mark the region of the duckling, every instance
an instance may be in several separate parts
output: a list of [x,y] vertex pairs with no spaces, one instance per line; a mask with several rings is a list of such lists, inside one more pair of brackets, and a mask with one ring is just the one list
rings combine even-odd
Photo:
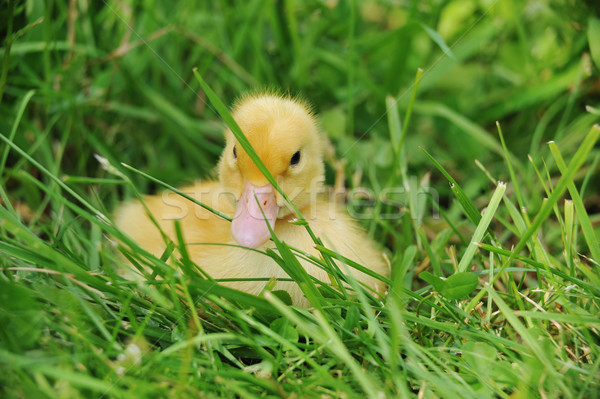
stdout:
[[[281,278],[289,277],[272,258],[251,249],[276,248],[270,239],[269,225],[279,240],[315,256],[321,256],[304,226],[290,223],[297,219],[289,205],[267,180],[237,141],[229,128],[225,132],[226,144],[218,165],[219,180],[200,182],[180,189],[202,203],[234,217],[230,222],[170,191],[144,198],[147,208],[166,235],[175,242],[174,220],[179,220],[190,258],[214,279]],[[320,132],[315,117],[306,103],[294,98],[267,93],[242,97],[234,106],[232,115],[258,155],[289,199],[306,219],[313,232],[328,246],[343,256],[363,265],[384,276],[388,275],[389,271],[382,252],[358,224],[343,211],[343,204],[328,201],[324,195],[324,154],[327,142]],[[164,239],[140,202],[129,202],[120,206],[114,216],[118,227],[148,251],[156,256],[161,256],[166,247]],[[295,305],[306,307],[310,305],[295,282],[278,281],[274,289],[288,291]],[[266,281],[229,281],[222,284],[257,295],[265,288]],[[381,282],[357,270],[349,268],[354,278],[381,293],[384,288]],[[324,282],[330,281],[326,272],[307,261],[298,259],[309,274]]]

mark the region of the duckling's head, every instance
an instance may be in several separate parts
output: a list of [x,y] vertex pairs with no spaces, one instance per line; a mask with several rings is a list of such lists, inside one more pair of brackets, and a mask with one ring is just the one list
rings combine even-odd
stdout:
[[[234,105],[233,117],[264,164],[287,196],[301,212],[322,189],[324,177],[323,155],[325,143],[320,133],[315,119],[307,105],[296,99],[269,94],[246,96]],[[225,189],[234,195],[236,201],[236,212],[232,225],[232,234],[238,243],[244,246],[256,248],[270,237],[265,218],[273,228],[277,218],[282,218],[290,214],[291,210],[282,197],[267,180],[239,144],[229,129],[225,131],[226,145],[219,164],[220,181]]]

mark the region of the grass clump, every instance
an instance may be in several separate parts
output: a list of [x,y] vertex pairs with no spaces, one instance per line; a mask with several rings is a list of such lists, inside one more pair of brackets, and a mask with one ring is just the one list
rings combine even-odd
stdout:
[[[599,97],[598,18],[592,6],[567,2],[457,1],[397,5],[375,2],[247,2],[243,4],[160,4],[120,2],[9,2],[0,24],[4,33],[0,84],[0,397],[413,397],[599,397],[600,387],[600,268],[598,174]],[[223,286],[203,274],[173,242],[160,258],[153,257],[117,230],[111,222],[110,213],[121,200],[210,174],[221,150],[223,125],[194,76],[194,67],[221,102],[228,103],[245,91],[271,86],[306,96],[314,105],[342,163],[328,164],[328,180],[345,173],[348,194],[347,207],[385,249],[391,266],[387,296],[378,299],[330,266],[365,267],[343,259],[325,245],[317,246],[323,257],[308,259],[331,271],[335,284],[318,284],[303,274],[296,257],[306,256],[280,241],[270,254],[293,279],[306,285],[313,309],[294,308],[285,293],[274,291],[256,297]],[[146,281],[129,281],[116,274],[126,258],[136,268],[151,270]],[[168,263],[176,249],[183,255],[174,261],[187,273],[180,274]]]

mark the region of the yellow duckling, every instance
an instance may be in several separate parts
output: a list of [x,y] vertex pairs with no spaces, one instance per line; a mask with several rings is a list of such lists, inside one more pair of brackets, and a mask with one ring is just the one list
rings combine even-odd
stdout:
[[[218,165],[219,181],[201,182],[180,190],[205,204],[226,214],[235,215],[231,223],[172,192],[166,191],[161,195],[146,197],[145,204],[165,233],[175,242],[174,220],[180,221],[190,258],[214,279],[290,277],[271,258],[255,251],[240,247],[219,245],[193,245],[199,243],[232,244],[262,250],[276,247],[270,238],[267,222],[279,239],[300,250],[319,256],[313,241],[303,226],[290,223],[295,217],[288,204],[266,179],[239,144],[230,130],[225,130],[226,145]],[[382,253],[359,226],[343,212],[343,205],[328,202],[324,195],[324,164],[323,159],[326,142],[319,132],[315,118],[305,104],[299,101],[270,94],[245,96],[234,106],[233,117],[262,161],[291,200],[326,246],[384,276],[389,272]],[[155,256],[160,256],[166,248],[163,238],[139,202],[129,202],[118,208],[115,217],[118,227]],[[309,305],[297,284],[290,282],[278,282],[275,289],[287,290],[294,304],[305,307]],[[266,281],[223,282],[230,287],[257,295],[263,290]],[[354,269],[349,268],[356,279],[381,292],[384,288],[381,282]],[[330,281],[325,271],[306,261],[299,260],[309,274],[324,282]]]

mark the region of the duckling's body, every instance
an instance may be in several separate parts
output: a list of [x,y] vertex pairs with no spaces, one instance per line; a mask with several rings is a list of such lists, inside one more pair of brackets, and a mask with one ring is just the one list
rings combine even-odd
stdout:
[[[245,153],[230,131],[226,131],[226,146],[219,164],[220,180],[202,182],[180,189],[204,204],[229,215],[236,215],[232,223],[171,192],[145,198],[145,203],[153,217],[170,239],[176,242],[173,221],[179,219],[190,258],[214,279],[262,278],[290,278],[275,261],[262,253],[245,248],[221,244],[241,245],[262,250],[276,247],[269,239],[268,221],[277,237],[291,246],[319,257],[313,241],[303,226],[289,223],[296,218],[284,201],[268,182]],[[328,202],[322,195],[324,141],[318,132],[315,120],[305,105],[295,100],[271,95],[245,97],[234,109],[233,116],[259,156],[285,192],[326,246],[384,276],[389,274],[382,253],[359,226],[345,214],[342,204]],[[130,202],[120,207],[114,216],[118,227],[151,253],[159,258],[167,246],[160,233],[139,202]],[[309,306],[298,285],[290,282],[278,282],[275,288],[288,291],[294,303],[301,306]],[[259,294],[268,281],[235,281],[222,284],[253,294]],[[349,267],[351,273],[359,280],[380,292],[385,288],[381,282]],[[299,259],[307,272],[322,281],[329,282],[327,273],[310,262]]]

